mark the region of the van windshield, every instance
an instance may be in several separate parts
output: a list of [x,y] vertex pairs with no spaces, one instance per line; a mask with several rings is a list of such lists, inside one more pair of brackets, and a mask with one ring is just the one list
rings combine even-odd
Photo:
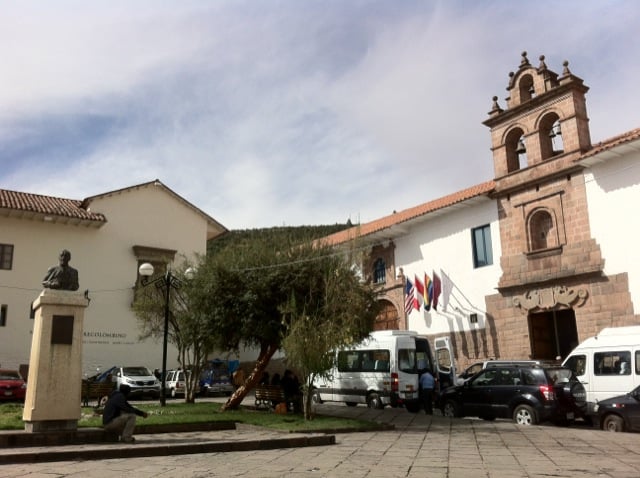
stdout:
[[563,365],[568,368],[572,370],[577,376],[581,376],[585,374],[586,368],[586,355],[574,355],[565,360]]

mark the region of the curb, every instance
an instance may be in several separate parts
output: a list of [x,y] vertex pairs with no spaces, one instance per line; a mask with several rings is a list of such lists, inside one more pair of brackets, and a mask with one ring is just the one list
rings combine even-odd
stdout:
[[[0,432],[0,447],[5,448],[44,446],[79,445],[106,443],[118,443],[118,438],[117,434],[107,432],[101,428],[80,428],[70,431],[56,431],[32,433],[23,430],[5,431]],[[234,430],[236,426],[234,421],[215,421],[213,422],[205,422],[159,425],[136,425],[135,434],[152,434],[209,431]]]
[[310,436],[268,439],[264,440],[251,440],[239,442],[222,442],[179,444],[168,444],[146,446],[142,445],[124,445],[120,448],[100,448],[52,451],[40,451],[0,456],[0,465],[5,464],[36,463],[62,461],[85,460],[99,460],[121,458],[129,458],[212,453],[263,450],[333,445],[337,442],[334,435]]

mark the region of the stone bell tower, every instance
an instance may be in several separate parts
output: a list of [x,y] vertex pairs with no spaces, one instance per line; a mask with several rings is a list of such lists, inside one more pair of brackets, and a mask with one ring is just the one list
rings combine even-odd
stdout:
[[501,264],[502,274],[498,286],[500,294],[493,313],[504,332],[502,351],[504,356],[522,356],[524,351],[534,358],[552,358],[567,353],[579,338],[580,312],[577,308],[585,306],[592,292],[590,282],[599,280],[605,266],[599,246],[591,235],[582,167],[577,161],[591,146],[585,96],[588,90],[581,79],[570,72],[567,60],[563,64],[561,76],[548,68],[542,55],[538,67],[533,67],[523,52],[518,70],[509,74],[505,109],[501,108],[495,96],[489,118],[482,123],[490,127],[502,250]]

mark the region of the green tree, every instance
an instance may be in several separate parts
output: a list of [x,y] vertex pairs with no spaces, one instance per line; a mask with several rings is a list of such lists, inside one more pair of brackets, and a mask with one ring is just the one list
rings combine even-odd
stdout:
[[[186,386],[185,399],[186,403],[193,403],[198,389],[198,384],[201,372],[208,355],[213,349],[212,338],[207,329],[208,317],[191,305],[192,291],[198,287],[198,282],[195,278],[191,280],[186,279],[184,272],[189,264],[185,263],[172,273],[177,279],[169,289],[169,314],[168,341],[176,347],[178,352],[177,361],[185,372]],[[165,272],[160,270],[151,278],[148,286],[137,288],[133,307],[137,317],[141,339],[152,337],[162,339],[164,331],[165,297],[167,285],[161,280],[152,284],[155,279],[160,279]]]
[[[336,252],[330,248],[312,244],[311,237],[305,240],[277,231],[266,230],[260,235],[237,240],[211,255],[198,269],[200,284],[198,299],[192,299],[192,305],[209,316],[209,329],[214,336],[213,341],[216,349],[237,351],[242,346],[248,346],[259,350],[254,368],[248,376],[244,386],[239,387],[225,404],[222,409],[236,409],[246,394],[258,383],[274,353],[282,347],[282,340],[287,334],[294,319],[309,315],[306,310],[321,310],[327,294],[326,279],[328,270],[334,271],[337,277],[344,277],[345,271],[350,273],[353,280],[345,282],[344,288],[338,292],[344,295],[349,287],[365,290],[345,263],[337,260]],[[375,307],[375,300],[372,293],[365,308],[360,302],[359,312],[369,320],[367,312]],[[351,326],[358,336],[371,330],[372,318],[364,327],[355,322]],[[324,331],[310,329],[310,335]]]
[[318,377],[327,375],[335,362],[335,350],[361,340],[365,338],[373,328],[373,324],[378,312],[378,304],[375,291],[372,287],[361,284],[358,276],[341,257],[334,256],[317,263],[314,280],[310,281],[308,293],[296,299],[303,300],[302,304],[296,303],[292,299],[290,310],[291,317],[282,344],[288,363],[298,371],[303,385],[303,406],[305,419],[313,419],[312,401],[314,380]]

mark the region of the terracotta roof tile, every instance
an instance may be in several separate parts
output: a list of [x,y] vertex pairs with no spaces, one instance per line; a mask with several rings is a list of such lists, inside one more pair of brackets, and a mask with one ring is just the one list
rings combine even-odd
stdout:
[[598,143],[590,150],[576,159],[578,161],[594,156],[604,151],[608,150],[625,143],[640,139],[640,128],[638,128],[608,139]]
[[403,210],[373,221],[344,230],[321,239],[321,242],[328,245],[338,245],[349,241],[357,237],[363,237],[403,223],[415,218],[455,205],[469,199],[483,195],[487,195],[495,189],[495,182],[491,180],[440,198]]
[[54,216],[59,216],[83,220],[106,222],[106,218],[103,214],[93,213],[81,207],[82,201],[20,192],[0,189],[0,210],[10,210],[28,212]]

